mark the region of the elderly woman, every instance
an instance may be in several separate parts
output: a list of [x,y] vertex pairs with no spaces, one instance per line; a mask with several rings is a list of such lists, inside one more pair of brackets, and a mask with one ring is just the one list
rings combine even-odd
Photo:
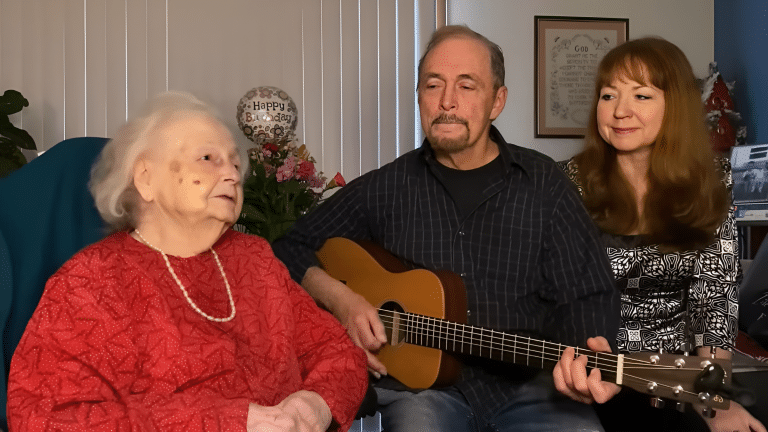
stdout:
[[230,133],[205,104],[184,93],[166,93],[152,100],[145,114],[124,125],[106,146],[92,171],[91,190],[102,216],[116,232],[72,257],[48,282],[40,302],[13,357],[9,381],[8,411],[11,430],[48,430],[311,431],[349,428],[367,385],[365,354],[351,343],[342,327],[292,280],[265,240],[229,230],[241,210],[243,161]]

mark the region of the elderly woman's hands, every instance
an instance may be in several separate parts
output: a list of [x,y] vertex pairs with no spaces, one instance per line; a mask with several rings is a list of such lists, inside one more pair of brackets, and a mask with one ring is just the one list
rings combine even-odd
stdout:
[[288,396],[276,406],[267,407],[252,403],[249,407],[247,422],[247,432],[325,432],[331,424],[332,417],[329,407],[319,394],[309,391],[301,390]]

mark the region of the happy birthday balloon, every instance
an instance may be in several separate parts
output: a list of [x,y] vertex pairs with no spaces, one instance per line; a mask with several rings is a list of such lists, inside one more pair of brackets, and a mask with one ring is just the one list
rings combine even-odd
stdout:
[[259,144],[270,141],[281,141],[295,132],[297,120],[297,109],[294,102],[287,93],[277,87],[261,86],[252,89],[245,94],[238,103],[237,112],[238,126],[249,139]]

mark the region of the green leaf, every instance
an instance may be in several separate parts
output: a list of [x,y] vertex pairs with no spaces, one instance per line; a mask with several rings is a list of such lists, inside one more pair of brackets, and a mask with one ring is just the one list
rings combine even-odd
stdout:
[[242,209],[239,220],[246,222],[266,222],[268,219],[264,212],[257,207],[249,203],[244,203]]
[[265,178],[266,178],[266,171],[263,165],[257,162],[253,161],[252,160],[251,167],[254,174],[254,177]]
[[11,143],[7,142],[4,138],[0,138],[0,178],[6,177],[9,174],[27,163],[26,159],[21,151],[16,146]]
[[36,146],[33,139],[28,132],[14,126],[10,121],[8,116],[21,111],[25,107],[29,106],[29,102],[23,97],[21,93],[15,90],[6,90],[0,98],[0,136],[9,139],[14,145],[27,150],[35,150]]

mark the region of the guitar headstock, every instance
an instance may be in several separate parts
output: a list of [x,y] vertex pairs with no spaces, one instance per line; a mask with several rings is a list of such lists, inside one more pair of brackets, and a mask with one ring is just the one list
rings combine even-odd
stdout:
[[701,404],[713,409],[728,409],[730,401],[724,397],[724,389],[731,384],[731,360],[677,354],[644,352],[625,355],[623,361],[622,376],[620,384],[631,388],[642,393],[679,403]]

